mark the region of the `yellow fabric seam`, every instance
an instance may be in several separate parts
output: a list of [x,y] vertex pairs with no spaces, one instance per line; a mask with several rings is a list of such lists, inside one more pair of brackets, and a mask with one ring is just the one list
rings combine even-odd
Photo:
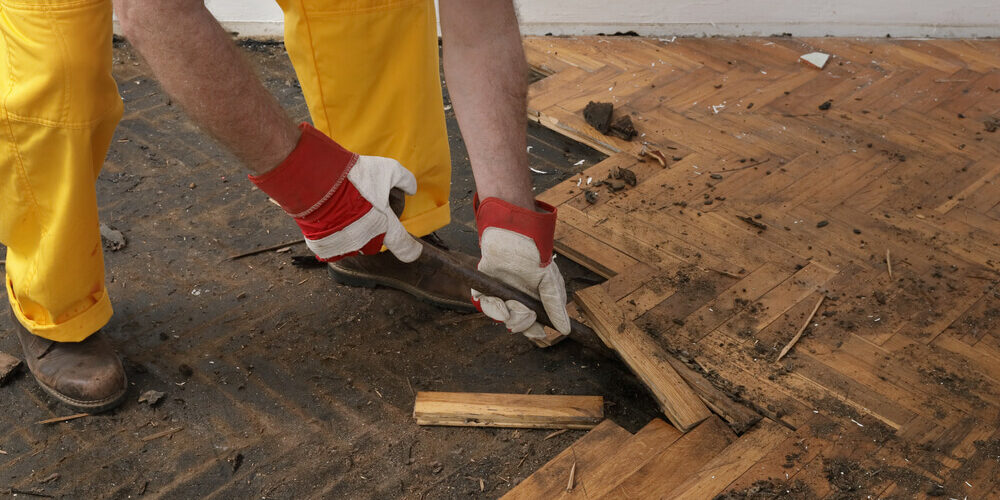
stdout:
[[15,113],[7,112],[14,122],[29,123],[54,128],[87,129],[104,120],[109,113],[115,112],[116,108],[114,105],[96,118],[92,120],[80,122],[62,121],[57,121],[41,118],[24,116]]
[[316,77],[319,96],[323,111],[325,123],[325,128],[329,128],[331,123],[329,117],[327,109],[326,100],[323,93],[323,87],[318,66],[314,44],[311,25],[309,16],[306,11],[305,7],[304,0],[299,0],[302,15],[308,35],[311,61]]

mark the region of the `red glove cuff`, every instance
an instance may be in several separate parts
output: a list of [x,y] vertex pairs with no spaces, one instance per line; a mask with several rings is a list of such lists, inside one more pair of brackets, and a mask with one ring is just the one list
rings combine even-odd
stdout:
[[303,123],[298,126],[302,133],[295,148],[282,163],[275,168],[259,176],[248,175],[249,179],[259,188],[280,204],[283,209],[294,218],[303,218],[320,209],[336,192],[357,160],[358,155],[347,150],[308,123]]
[[[276,201],[295,220],[307,240],[317,241],[340,231],[372,210],[372,205],[360,195],[356,188],[346,177],[360,156],[347,150],[318,130],[305,122],[298,126],[302,133],[295,148],[282,163],[275,168],[259,176],[248,175],[251,182]],[[376,254],[381,248],[384,238],[383,234],[375,237],[357,252],[326,258],[316,257],[322,261],[334,261],[347,256],[358,254]]]
[[474,207],[478,232],[481,240],[485,228],[494,227],[509,230],[528,237],[534,241],[539,252],[541,267],[548,266],[552,261],[554,233],[557,216],[557,211],[555,207],[536,200],[536,207],[547,212],[542,213],[517,206],[497,198],[491,197],[480,202],[477,193],[474,197]]

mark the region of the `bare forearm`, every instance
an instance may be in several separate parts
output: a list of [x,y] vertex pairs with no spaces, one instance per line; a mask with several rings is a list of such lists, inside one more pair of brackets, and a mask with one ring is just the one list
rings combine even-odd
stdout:
[[199,0],[122,0],[115,2],[118,15],[126,35],[150,66],[164,88],[187,112],[194,121],[236,155],[254,173],[263,173],[277,166],[295,146],[300,133],[275,99],[263,86],[229,36]]
[[526,153],[526,105],[527,69],[513,5],[510,1],[486,0],[440,0],[441,20],[444,49],[444,65],[449,91],[469,154],[480,198],[495,197],[526,208],[534,208],[532,184]]

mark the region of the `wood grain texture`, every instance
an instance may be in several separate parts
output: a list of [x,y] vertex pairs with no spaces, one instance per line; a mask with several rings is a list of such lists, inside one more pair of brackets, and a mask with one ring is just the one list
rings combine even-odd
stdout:
[[662,498],[694,474],[706,463],[712,460],[737,438],[719,418],[713,416],[705,421],[676,441],[672,445],[622,480],[613,490],[598,498],[607,499],[635,499]]
[[668,498],[699,500],[713,497],[724,490],[730,483],[738,478],[792,433],[789,429],[770,420],[763,420],[758,426],[745,434],[719,454],[700,468],[695,474],[669,493]]
[[531,428],[578,429],[591,429],[604,419],[603,400],[602,396],[578,396],[477,393],[428,392],[422,391],[417,393],[413,415],[419,425]]
[[711,415],[710,411],[667,360],[670,356],[649,339],[647,335],[626,319],[621,310],[600,286],[594,286],[576,293],[576,300],[605,344],[617,351],[623,360],[652,393],[671,422],[681,431],[689,430]]
[[615,453],[609,453],[603,462],[577,476],[577,490],[553,497],[561,499],[580,498],[598,498],[614,489],[621,481],[672,445],[676,440],[684,435],[664,420],[655,419],[628,438]]
[[[623,315],[652,343],[684,361],[670,364],[681,374],[686,366],[702,378],[685,377],[712,409],[733,423],[722,406],[705,397],[704,389],[791,428],[808,427],[815,415],[880,436],[895,435],[910,449],[900,466],[921,481],[872,482],[863,492],[877,498],[886,487],[899,496],[923,494],[917,483],[938,479],[956,499],[970,493],[961,473],[982,477],[1000,472],[1000,463],[980,463],[974,471],[961,465],[976,452],[972,444],[1000,428],[1000,407],[1000,313],[1000,129],[1000,40],[799,39],[783,37],[727,39],[678,38],[666,41],[631,37],[526,38],[530,64],[550,68],[552,75],[533,84],[528,97],[533,120],[612,154],[540,195],[559,208],[558,252],[610,278],[602,285]],[[629,114],[642,139],[631,142],[601,135],[583,122],[581,112],[589,101],[614,102],[616,116]],[[843,494],[825,478],[826,461],[836,456],[822,455],[796,473],[818,496]],[[867,464],[888,446],[860,441],[827,449]],[[638,182],[617,191],[595,185],[616,168],[632,170]],[[798,56],[815,50],[834,56],[822,71],[802,66]],[[809,330],[781,360],[779,354],[806,321],[821,295],[827,297],[810,322]],[[639,152],[659,151],[665,165]],[[584,199],[587,189],[599,193],[595,204]],[[973,489],[982,496],[993,486]]]
[[632,435],[626,430],[609,420],[605,420],[565,450],[559,454],[512,489],[501,498],[505,500],[533,500],[541,498],[550,498],[564,494],[571,468],[576,464],[576,471],[581,477],[605,462],[606,458],[617,451]]

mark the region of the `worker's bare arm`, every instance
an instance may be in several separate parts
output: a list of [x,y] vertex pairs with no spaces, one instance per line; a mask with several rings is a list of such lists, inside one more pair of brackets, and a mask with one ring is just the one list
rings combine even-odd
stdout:
[[252,171],[259,174],[274,168],[295,148],[300,134],[296,126],[256,76],[230,37],[206,8],[202,0],[115,0],[115,9],[125,35],[149,63],[162,86],[187,112],[195,122],[236,155]]
[[509,0],[440,0],[442,38],[444,47],[444,66],[449,91],[469,154],[480,199],[495,197],[528,209],[534,209],[534,198],[526,151],[526,109],[527,69],[513,3]]

